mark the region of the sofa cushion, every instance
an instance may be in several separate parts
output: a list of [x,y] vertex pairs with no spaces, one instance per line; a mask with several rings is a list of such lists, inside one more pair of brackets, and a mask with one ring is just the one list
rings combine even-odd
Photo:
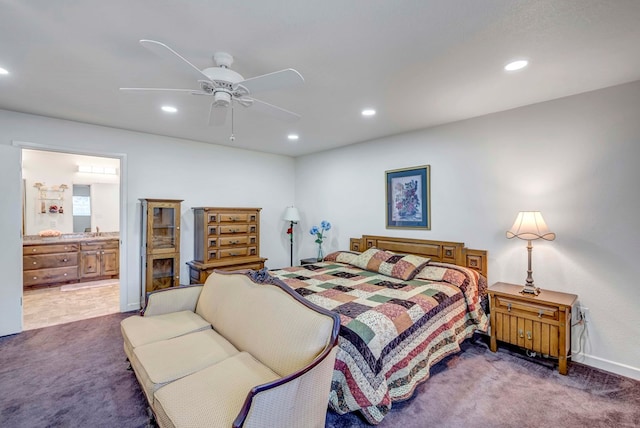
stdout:
[[195,311],[212,324],[213,328],[226,338],[239,350],[246,351],[280,375],[286,376],[306,366],[321,353],[330,339],[333,326],[333,319],[306,306],[287,293],[278,286],[254,283],[247,275],[229,274],[214,272],[206,280]]
[[159,341],[136,347],[130,360],[146,395],[151,404],[153,401],[153,393],[161,386],[219,362],[238,353],[237,349],[223,337],[211,329],[207,329],[166,340]]
[[198,427],[203,426],[230,427],[240,411],[249,391],[255,386],[276,380],[280,377],[270,369],[254,358],[248,352],[241,352],[214,365],[177,380],[162,387],[155,392],[154,403],[157,418],[161,427]]
[[206,321],[192,311],[181,311],[153,316],[131,316],[121,321],[121,329],[127,354],[130,358],[133,349],[146,344],[168,339],[197,331],[211,329],[210,323]]

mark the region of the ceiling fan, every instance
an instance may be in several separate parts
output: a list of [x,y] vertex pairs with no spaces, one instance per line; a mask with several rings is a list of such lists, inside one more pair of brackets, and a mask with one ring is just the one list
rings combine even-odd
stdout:
[[216,52],[213,56],[216,66],[200,70],[179,54],[168,46],[158,41],[144,39],[139,41],[143,46],[159,56],[173,63],[176,68],[197,81],[199,89],[155,88],[119,88],[123,91],[143,92],[147,91],[166,92],[179,92],[201,96],[209,96],[213,97],[209,113],[209,124],[221,125],[225,123],[229,108],[233,111],[234,103],[257,110],[287,121],[294,121],[300,118],[298,114],[254,98],[252,94],[257,92],[292,87],[303,83],[304,79],[299,72],[290,68],[246,79],[238,73],[230,69],[233,59],[232,55],[225,52]]

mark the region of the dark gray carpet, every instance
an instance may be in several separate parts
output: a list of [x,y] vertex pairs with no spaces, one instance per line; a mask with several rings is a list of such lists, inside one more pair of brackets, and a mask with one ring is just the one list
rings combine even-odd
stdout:
[[[378,427],[452,427],[477,426],[512,427],[640,427],[640,382],[577,364],[570,364],[569,376],[561,376],[555,370],[502,349],[497,353],[490,352],[482,341],[469,341],[464,344],[463,352],[444,360],[433,368],[431,378],[420,386],[413,398],[397,404]],[[108,316],[25,332],[18,335],[0,338],[0,427],[143,427],[147,423],[146,402],[132,372],[127,371],[119,327],[120,320],[132,314],[115,314]],[[369,426],[356,414],[338,415],[330,411],[327,416],[327,427],[348,428]]]
[[0,338],[0,427],[145,427],[147,420],[145,399],[132,372],[126,371],[127,366],[119,325],[120,320],[129,317],[130,313],[112,315],[24,332],[18,335]]

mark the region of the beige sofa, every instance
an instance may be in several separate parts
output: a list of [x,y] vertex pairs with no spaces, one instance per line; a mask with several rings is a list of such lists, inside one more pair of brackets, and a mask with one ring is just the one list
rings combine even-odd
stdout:
[[263,271],[213,272],[204,285],[179,287],[152,293],[148,296],[143,315],[126,318],[121,324],[125,352],[144,392],[158,425],[164,427],[324,427],[335,358],[339,319],[337,315],[316,306],[303,299],[281,282]]

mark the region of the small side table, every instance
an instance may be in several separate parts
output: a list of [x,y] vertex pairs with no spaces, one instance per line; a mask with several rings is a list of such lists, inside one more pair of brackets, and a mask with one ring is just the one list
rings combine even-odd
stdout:
[[317,258],[306,258],[300,260],[300,265],[305,265],[318,263],[318,262]]
[[571,332],[571,309],[578,297],[577,295],[541,289],[538,295],[520,293],[524,286],[499,282],[489,288],[490,303],[491,335],[490,348],[492,352],[497,352],[497,341],[505,342],[544,355],[558,358],[558,369],[560,374],[566,375],[568,371],[567,364],[567,356],[571,348],[570,336]]

